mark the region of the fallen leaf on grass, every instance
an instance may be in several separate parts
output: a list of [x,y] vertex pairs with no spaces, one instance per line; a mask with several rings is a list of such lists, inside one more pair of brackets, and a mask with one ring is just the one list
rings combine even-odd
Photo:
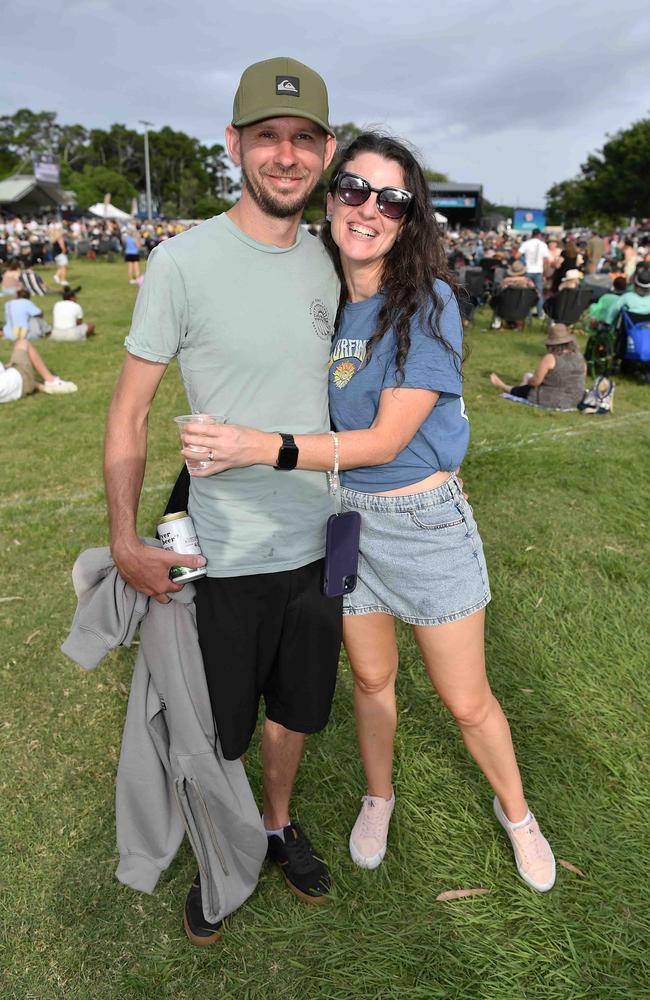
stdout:
[[436,897],[436,901],[446,902],[447,901],[470,897],[478,896],[487,894],[491,891],[486,888],[473,888],[469,889],[462,889],[445,891]]
[[520,688],[520,692],[521,691],[525,693],[534,693],[534,689],[526,688]]
[[24,598],[21,596],[11,596],[7,597],[0,597],[0,603],[14,601],[18,600],[22,600]]
[[536,610],[542,603],[544,599],[542,595],[537,601],[534,607],[535,607]]
[[25,640],[25,645],[29,645],[38,634],[40,634],[41,629],[39,628],[32,632]]
[[624,554],[625,550],[618,547],[609,545],[605,545],[604,548],[605,550],[614,552],[620,554]]
[[569,871],[580,876],[580,877],[585,878],[586,876],[584,872],[566,860],[558,859],[558,864],[560,865]]
[[535,547],[534,545],[530,545],[526,547],[524,551],[527,552],[532,551]]

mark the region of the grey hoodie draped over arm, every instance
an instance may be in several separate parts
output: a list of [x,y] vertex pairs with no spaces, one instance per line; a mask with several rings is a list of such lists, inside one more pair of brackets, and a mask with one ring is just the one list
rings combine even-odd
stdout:
[[120,860],[116,874],[120,881],[140,891],[152,892],[162,871],[169,867],[186,832],[199,866],[205,919],[215,923],[236,909],[255,889],[268,842],[242,763],[223,759],[216,736],[196,625],[193,584],[187,584],[164,605],[134,591],[117,573],[108,547],[83,551],[72,570],[78,604],[69,635],[60,649],[85,669],[95,668],[107,652],[119,645],[130,645],[140,624],[140,649],[136,660],[126,716],[116,786],[116,827]]

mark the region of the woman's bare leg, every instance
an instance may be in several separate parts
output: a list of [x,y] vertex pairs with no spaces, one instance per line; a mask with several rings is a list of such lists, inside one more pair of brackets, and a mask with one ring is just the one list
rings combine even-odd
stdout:
[[414,626],[414,632],[432,683],[459,726],[465,744],[494,790],[508,819],[512,822],[518,822],[526,816],[528,808],[523,792],[521,779],[515,756],[508,722],[498,702],[491,691],[485,670],[484,649],[484,625],[485,611],[481,610],[459,621],[436,626]]
[[344,616],[343,640],[354,675],[354,705],[360,749],[368,784],[368,794],[390,799],[392,792],[393,747],[397,717],[395,697],[395,682],[398,664],[398,655],[393,617],[382,613],[373,614]]
[[504,383],[496,373],[492,372],[489,377],[492,384],[494,386],[502,391],[509,392],[512,390],[512,386]]

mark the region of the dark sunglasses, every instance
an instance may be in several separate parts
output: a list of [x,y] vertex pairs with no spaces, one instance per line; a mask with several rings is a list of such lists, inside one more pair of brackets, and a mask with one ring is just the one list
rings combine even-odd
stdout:
[[336,191],[338,198],[344,205],[357,207],[365,203],[373,192],[377,195],[377,207],[380,213],[389,218],[395,220],[402,218],[408,210],[413,198],[412,194],[405,190],[395,187],[373,188],[365,178],[350,172],[341,172],[332,180],[331,189]]

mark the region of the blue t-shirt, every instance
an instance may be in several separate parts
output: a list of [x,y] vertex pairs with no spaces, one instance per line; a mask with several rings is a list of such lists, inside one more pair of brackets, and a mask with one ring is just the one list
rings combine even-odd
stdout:
[[[13,327],[25,327],[29,328],[29,322],[31,318],[41,315],[41,311],[31,300],[22,298],[10,299],[5,304],[5,318],[4,335],[6,339],[14,341]],[[30,335],[28,333],[28,339],[32,339]]]
[[139,250],[135,239],[133,235],[126,233],[123,240],[124,250],[125,254],[132,255],[139,254]]
[[[411,344],[407,355],[401,387],[427,389],[441,393],[437,403],[408,445],[388,464],[342,471],[342,484],[349,489],[364,492],[381,492],[414,484],[440,470],[452,471],[459,466],[467,450],[469,439],[469,424],[463,403],[459,356],[462,345],[462,324],[456,300],[447,284],[437,279],[435,287],[444,304],[439,316],[437,330],[458,353],[457,357],[422,327],[419,318],[412,319],[410,330]],[[375,331],[383,297],[381,292],[368,299],[346,305],[333,346],[330,361],[329,386],[330,413],[334,425],[338,431],[368,429],[377,415],[382,389],[397,387],[395,332],[390,329],[374,348],[369,363],[364,365],[367,342]]]

